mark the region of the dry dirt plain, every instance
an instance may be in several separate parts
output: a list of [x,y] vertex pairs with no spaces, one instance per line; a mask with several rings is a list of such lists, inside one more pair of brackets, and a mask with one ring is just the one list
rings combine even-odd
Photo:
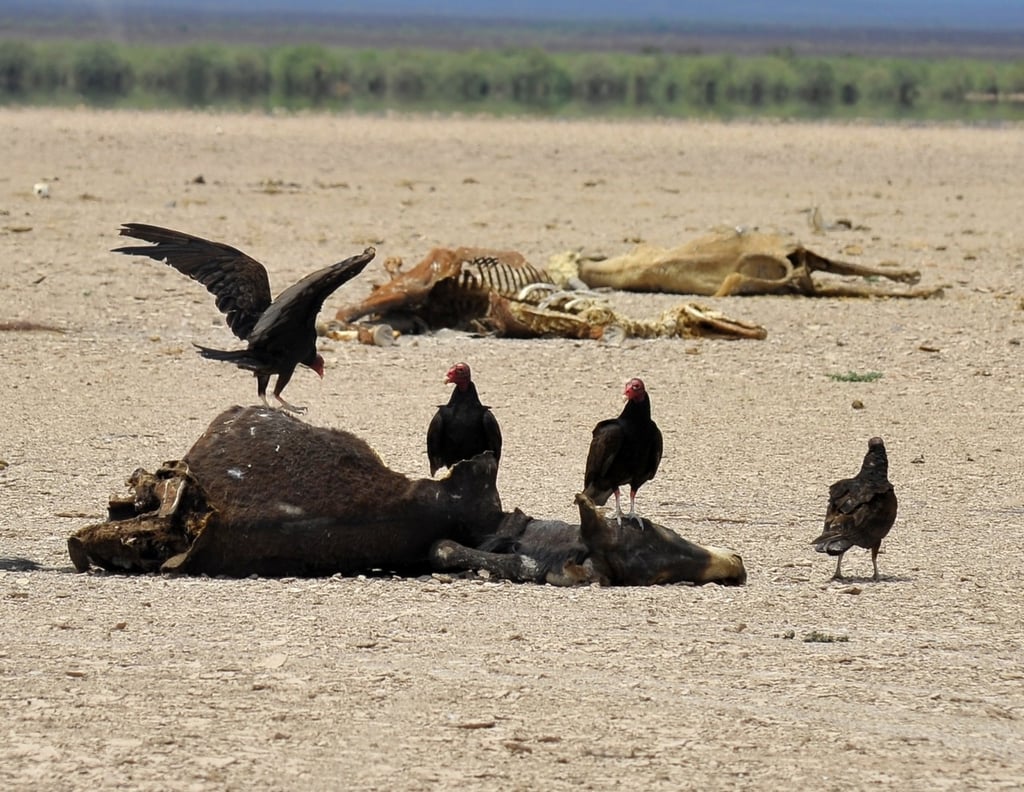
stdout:
[[[1019,127],[547,121],[452,118],[233,115],[2,109],[0,113],[0,322],[35,321],[66,332],[0,332],[0,555],[33,557],[51,570],[0,572],[0,786],[9,789],[572,789],[1017,789],[1024,783],[1024,609],[1021,597],[1024,448],[1022,441],[1024,135]],[[70,573],[65,537],[96,518],[133,469],[181,456],[220,409],[256,399],[251,377],[193,355],[190,343],[233,343],[205,290],[164,266],[110,254],[124,220],[162,224],[233,243],[268,265],[275,290],[315,268],[376,244],[379,261],[329,302],[326,310],[368,290],[388,254],[416,261],[433,245],[516,248],[536,264],[570,247],[619,254],[638,239],[673,246],[722,223],[780,229],[835,257],[920,267],[924,284],[948,283],[944,298],[929,301],[737,298],[701,301],[769,328],[766,341],[523,342],[444,333],[378,348],[325,340],[326,378],[300,371],[287,392],[314,423],[355,430],[405,474],[426,473],[424,433],[450,362],[468,360],[506,435],[499,485],[504,503],[538,516],[571,518],[592,424],[620,409],[620,383],[633,374],[646,378],[667,447],[661,472],[640,494],[643,512],[694,540],[735,547],[749,566],[746,587],[557,588],[473,580],[399,579],[215,580]],[[885,437],[901,513],[879,560],[884,580],[873,584],[866,551],[847,554],[848,583],[829,583],[833,563],[807,546],[820,527],[829,482],[856,472],[870,435]],[[616,298],[635,315],[653,314],[682,298],[635,294]],[[806,211],[815,206],[860,228],[814,235]],[[881,371],[874,383],[837,382],[829,373]],[[33,184],[48,181],[52,197],[36,199]],[[805,642],[814,631],[842,641]]]

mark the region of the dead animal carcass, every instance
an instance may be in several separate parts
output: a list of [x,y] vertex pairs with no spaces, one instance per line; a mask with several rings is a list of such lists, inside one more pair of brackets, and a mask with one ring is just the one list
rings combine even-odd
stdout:
[[390,259],[384,264],[392,278],[388,282],[376,285],[368,297],[360,303],[343,307],[337,313],[337,320],[347,324],[370,315],[397,328],[431,330],[446,327],[477,330],[488,311],[490,294],[494,293],[513,298],[525,287],[535,284],[554,284],[544,271],[531,265],[517,252],[465,247],[455,249],[434,248],[412,270],[402,271],[400,259]]
[[[729,228],[720,230],[675,248],[668,249],[642,244],[629,253],[611,258],[592,260],[573,254],[563,254],[549,262],[549,271],[564,273],[567,268],[589,287],[609,287],[622,290],[660,292],[709,296],[791,294],[811,296],[849,296],[929,297],[941,293],[941,287],[892,289],[868,282],[864,278],[881,279],[912,286],[920,280],[919,271],[887,267],[873,267],[830,259],[775,234]],[[855,281],[816,282],[812,276],[817,272],[860,278]]]
[[760,326],[730,318],[706,306],[682,304],[653,319],[636,319],[616,312],[606,298],[593,292],[563,291],[546,271],[533,267],[517,252],[463,247],[454,250],[435,248],[409,272],[403,272],[394,258],[386,266],[393,279],[376,287],[363,302],[340,309],[336,316],[341,325],[326,331],[331,337],[349,337],[356,333],[369,334],[367,327],[352,322],[366,317],[408,330],[432,330],[444,327],[493,333],[503,337],[529,338],[552,337],[583,339],[608,339],[613,333],[619,337],[686,337],[765,338],[768,332]]
[[607,519],[585,499],[580,500],[581,525],[533,519],[519,511],[503,512],[495,483],[498,466],[489,451],[454,466],[447,478],[414,480],[389,469],[367,443],[345,431],[313,427],[285,413],[261,407],[233,407],[217,417],[180,462],[166,464],[153,475],[139,470],[129,479],[132,495],[111,500],[107,521],[82,528],[67,540],[74,567],[84,572],[93,565],[114,571],[249,576],[316,576],[387,571],[410,574],[439,570],[487,568],[508,579],[569,584],[583,582],[636,585],[687,581],[742,584],[746,576],[741,558],[732,551],[692,544],[666,528],[645,521],[642,527]]

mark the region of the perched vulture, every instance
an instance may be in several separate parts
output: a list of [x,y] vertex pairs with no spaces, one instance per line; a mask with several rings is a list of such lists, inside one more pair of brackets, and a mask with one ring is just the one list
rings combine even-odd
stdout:
[[616,515],[620,523],[622,517],[619,487],[626,484],[630,485],[630,517],[636,517],[635,505],[636,493],[640,486],[654,477],[662,458],[663,446],[662,434],[651,417],[651,403],[642,380],[634,377],[626,384],[624,392],[626,403],[619,417],[601,421],[594,428],[585,469],[584,493],[597,505],[604,505],[611,494],[615,495]]
[[297,365],[303,364],[323,376],[325,360],[317,353],[315,320],[326,298],[343,284],[360,273],[376,254],[372,247],[357,255],[309,274],[282,292],[272,301],[268,275],[264,266],[244,253],[230,246],[181,232],[145,224],[127,223],[120,230],[121,235],[149,242],[152,246],[131,246],[116,248],[113,252],[144,256],[166,263],[183,274],[201,283],[215,296],[217,308],[226,315],[226,323],[236,336],[247,343],[246,349],[220,350],[196,345],[203,358],[233,362],[236,366],[253,372],[257,380],[259,397],[267,404],[266,391],[271,375],[278,376],[273,395],[283,408],[295,412],[304,412],[306,408],[290,405],[281,395]]
[[427,451],[432,477],[440,467],[448,467],[485,451],[493,452],[497,461],[501,457],[502,437],[498,423],[489,407],[481,404],[475,385],[472,381],[470,367],[464,362],[453,365],[446,374],[445,383],[455,385],[448,404],[439,406],[429,425],[427,435]]
[[842,579],[841,564],[843,554],[854,545],[870,549],[874,571],[873,580],[879,580],[877,557],[881,543],[892,527],[897,515],[897,499],[892,485],[888,479],[888,464],[886,451],[882,437],[873,437],[868,442],[868,448],[859,473],[854,477],[837,481],[829,487],[829,501],[822,534],[812,541],[816,551],[838,556],[833,579]]

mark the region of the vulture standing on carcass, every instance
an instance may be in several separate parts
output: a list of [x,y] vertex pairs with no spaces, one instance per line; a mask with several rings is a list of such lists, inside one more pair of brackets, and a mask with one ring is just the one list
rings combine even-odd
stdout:
[[427,451],[432,477],[440,467],[448,467],[485,451],[493,451],[496,460],[500,460],[502,441],[499,425],[489,407],[481,404],[475,385],[472,381],[470,367],[463,361],[452,366],[446,374],[445,383],[455,385],[448,404],[439,406],[429,425],[427,435]]
[[879,580],[877,557],[881,543],[892,527],[897,515],[897,499],[892,485],[888,479],[888,463],[886,451],[882,437],[873,437],[868,442],[868,448],[860,472],[854,477],[837,481],[829,487],[829,501],[822,534],[812,541],[816,551],[838,556],[833,579],[842,579],[841,563],[844,552],[854,546],[870,549],[874,571],[873,580]]
[[620,524],[622,518],[619,487],[626,484],[630,485],[630,517],[636,517],[635,501],[638,488],[654,477],[662,458],[663,446],[662,434],[651,417],[651,403],[642,379],[634,378],[627,382],[624,392],[626,403],[619,417],[601,421],[595,426],[586,462],[584,492],[596,505],[604,505],[611,494],[615,496],[616,516]]
[[216,297],[216,306],[226,317],[226,323],[235,335],[248,344],[246,349],[220,350],[196,345],[203,358],[233,362],[238,367],[252,371],[257,380],[259,396],[266,405],[266,391],[271,375],[277,375],[274,397],[286,411],[304,412],[306,408],[290,405],[281,395],[298,364],[306,365],[323,378],[325,360],[317,353],[315,320],[326,298],[343,284],[360,273],[376,254],[372,247],[357,255],[309,274],[282,292],[272,301],[268,274],[263,265],[231,246],[172,230],[140,223],[126,223],[120,230],[120,235],[154,243],[150,246],[117,247],[113,252],[144,256],[161,261],[202,284]]

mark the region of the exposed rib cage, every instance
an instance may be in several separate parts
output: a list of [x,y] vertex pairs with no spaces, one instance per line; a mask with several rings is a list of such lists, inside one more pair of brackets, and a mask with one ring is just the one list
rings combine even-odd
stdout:
[[462,290],[484,294],[492,291],[509,299],[521,299],[534,304],[539,303],[546,295],[546,290],[529,290],[520,298],[520,293],[526,287],[536,284],[542,284],[554,286],[554,282],[546,272],[537,268],[524,260],[510,261],[504,257],[488,256],[479,256],[462,262],[460,270],[455,280],[458,288]]
[[337,315],[343,322],[351,322],[368,315],[387,316],[402,314],[414,316],[429,328],[450,327],[472,328],[486,316],[491,295],[514,300],[525,300],[534,305],[538,304],[557,288],[548,272],[529,264],[519,252],[466,247],[456,249],[436,248],[411,269],[403,270],[400,259],[385,261],[385,269],[392,276],[389,281],[374,287],[370,295],[360,303],[340,309]]

